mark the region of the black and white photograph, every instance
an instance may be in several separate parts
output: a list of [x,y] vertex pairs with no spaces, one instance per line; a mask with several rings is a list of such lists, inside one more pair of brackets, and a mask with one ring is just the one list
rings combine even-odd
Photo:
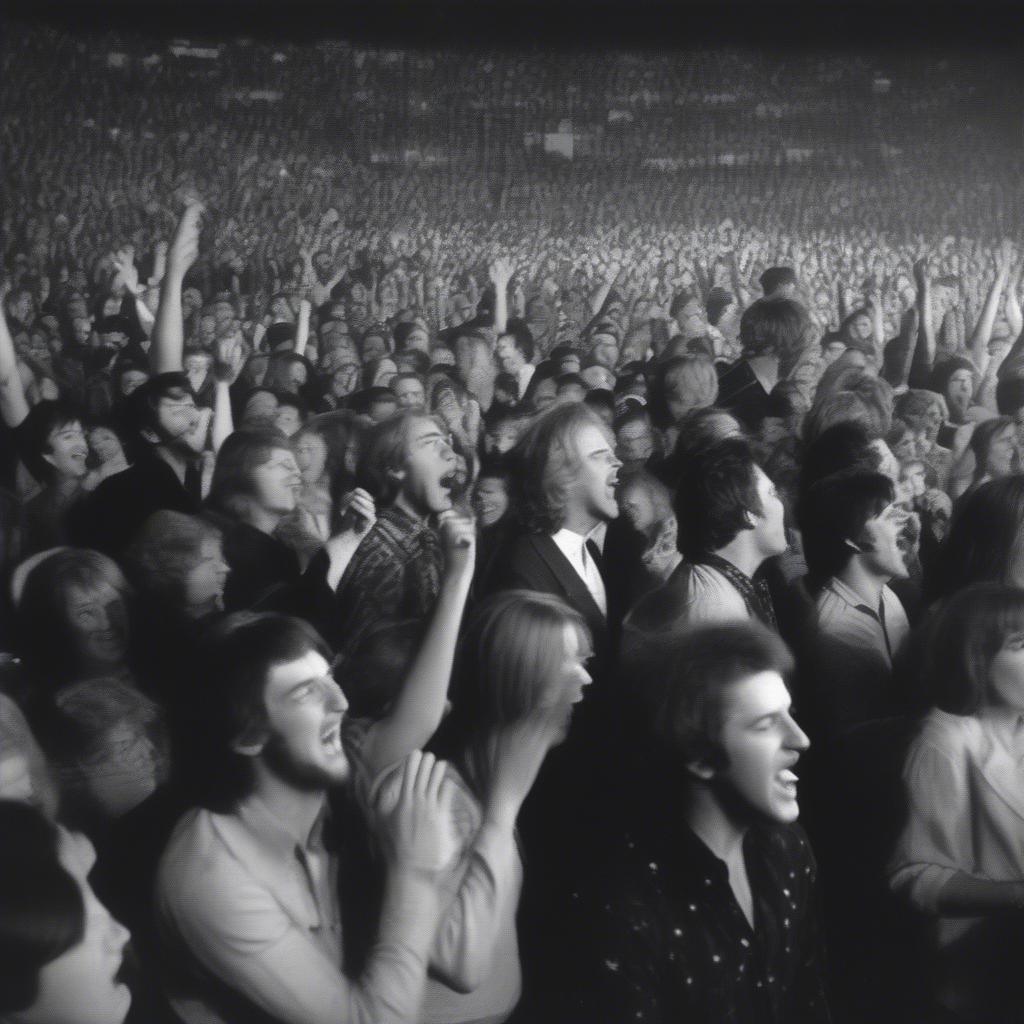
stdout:
[[10,0],[0,7],[0,1024],[1024,1024],[1024,7],[906,3],[406,2]]

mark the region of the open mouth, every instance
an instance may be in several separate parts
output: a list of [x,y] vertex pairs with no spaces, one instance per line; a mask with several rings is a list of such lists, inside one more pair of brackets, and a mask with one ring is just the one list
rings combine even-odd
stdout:
[[342,751],[341,728],[341,719],[338,719],[327,731],[322,734],[321,741],[326,751],[332,755],[340,755]]
[[459,493],[459,482],[456,474],[454,471],[443,476],[439,480],[439,487],[446,492],[449,498],[453,498]]
[[798,781],[798,777],[791,769],[785,769],[776,774],[776,780],[780,787],[791,797],[795,797],[797,793]]

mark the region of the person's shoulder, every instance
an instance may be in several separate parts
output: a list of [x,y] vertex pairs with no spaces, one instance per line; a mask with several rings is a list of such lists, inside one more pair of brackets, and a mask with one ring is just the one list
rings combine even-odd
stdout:
[[158,871],[158,890],[164,898],[181,899],[187,893],[190,900],[195,898],[195,893],[216,886],[220,871],[226,860],[226,851],[217,834],[214,821],[216,815],[206,809],[192,808],[181,817],[174,829],[160,860]]

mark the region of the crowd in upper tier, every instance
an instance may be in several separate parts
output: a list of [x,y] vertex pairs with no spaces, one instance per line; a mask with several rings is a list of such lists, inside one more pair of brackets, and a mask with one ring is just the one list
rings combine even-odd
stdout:
[[[410,1024],[1013,1020],[1024,900],[1024,331],[1020,194],[994,119],[968,131],[948,111],[970,101],[966,85],[871,94],[866,61],[764,63],[740,54],[610,58],[384,53],[343,44],[271,47],[235,41],[195,57],[154,56],[137,40],[18,29],[1,42],[0,166],[6,183],[0,249],[0,1016],[4,1024]],[[577,82],[573,161],[523,151],[523,133],[559,132],[556,98]],[[792,158],[802,126],[818,152]],[[933,149],[898,155],[921,131]]]

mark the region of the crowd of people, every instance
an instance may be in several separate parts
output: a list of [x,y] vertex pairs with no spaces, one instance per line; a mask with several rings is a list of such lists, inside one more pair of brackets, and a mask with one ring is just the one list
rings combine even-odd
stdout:
[[[522,156],[468,167],[379,166],[300,113],[317,83],[294,46],[278,61],[281,104],[232,106],[197,84],[221,74],[238,86],[252,50],[227,46],[220,72],[152,62],[120,91],[92,47],[55,32],[25,29],[0,55],[10,102],[0,114],[0,163],[5,177],[0,306],[0,1020],[29,1024],[326,1024],[687,1021],[1011,1021],[1024,909],[1024,465],[1024,259],[1012,169],[974,153],[970,187],[952,162],[929,179],[782,166],[669,174],[618,163],[555,164]],[[590,72],[611,100],[655,105],[671,90],[694,94],[694,75],[625,59]],[[550,94],[565,69],[537,82],[510,58],[486,104]],[[311,67],[344,53],[336,86],[372,93],[376,73],[348,47],[307,48]],[[462,69],[469,92],[500,56],[417,63]]]

